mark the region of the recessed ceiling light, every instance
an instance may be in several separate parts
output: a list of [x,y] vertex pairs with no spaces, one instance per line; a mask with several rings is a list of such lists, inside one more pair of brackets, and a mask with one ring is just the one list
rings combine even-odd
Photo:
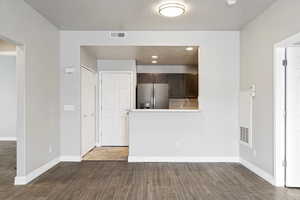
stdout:
[[226,0],[228,5],[231,6],[236,4],[237,2],[237,0]]
[[158,59],[158,56],[154,56],[156,55],[152,56],[152,59]]
[[157,62],[158,61],[154,60],[153,59],[152,64],[157,64]]
[[177,2],[168,2],[160,5],[158,9],[159,14],[166,17],[176,17],[181,15],[185,13],[186,9],[185,5],[181,3]]
[[192,51],[193,49],[193,47],[188,47],[184,50],[188,51]]

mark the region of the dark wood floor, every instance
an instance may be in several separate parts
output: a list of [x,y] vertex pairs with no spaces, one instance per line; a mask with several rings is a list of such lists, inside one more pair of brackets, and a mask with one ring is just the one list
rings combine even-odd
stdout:
[[14,183],[14,178],[16,174],[16,142],[13,142],[9,141],[9,142],[0,141],[0,193],[1,191],[1,186]]
[[142,163],[136,164],[124,162],[113,162],[87,161],[80,163],[60,163],[45,174],[31,183],[25,186],[13,186],[15,154],[15,143],[6,143],[0,142],[0,200],[105,200],[119,199],[138,200],[162,200],[166,199],[195,200],[261,200],[293,200],[300,199],[300,191],[280,188],[275,188],[245,168],[238,164],[181,164],[159,163]]

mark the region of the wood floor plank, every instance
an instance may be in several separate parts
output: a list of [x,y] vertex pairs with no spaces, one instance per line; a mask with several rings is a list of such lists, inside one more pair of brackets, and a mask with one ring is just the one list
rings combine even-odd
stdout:
[[116,161],[86,161],[79,163],[61,163],[44,174],[26,186],[14,186],[13,181],[15,174],[15,153],[16,147],[15,142],[0,142],[0,200],[300,200],[300,190],[294,189],[276,188],[244,167],[239,164],[233,163],[131,163]]
[[128,159],[128,147],[96,147],[86,154],[83,158],[83,160],[96,161],[127,161]]

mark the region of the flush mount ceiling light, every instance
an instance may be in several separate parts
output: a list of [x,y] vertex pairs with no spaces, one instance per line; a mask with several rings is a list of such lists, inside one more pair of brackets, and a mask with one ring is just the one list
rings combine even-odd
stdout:
[[227,4],[230,6],[235,5],[237,2],[237,0],[226,0]]
[[154,56],[156,55],[152,56],[152,59],[158,59],[158,56]]
[[157,64],[157,62],[158,61],[154,60],[153,59],[152,64]]
[[175,2],[170,2],[168,3],[164,3],[159,6],[158,11],[160,15],[167,17],[176,17],[181,15],[185,13],[186,9],[185,5],[181,3]]
[[184,50],[188,51],[192,51],[193,49],[193,47],[188,47]]

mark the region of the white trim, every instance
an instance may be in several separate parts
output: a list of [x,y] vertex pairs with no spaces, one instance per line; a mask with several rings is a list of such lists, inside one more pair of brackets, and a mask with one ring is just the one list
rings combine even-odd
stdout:
[[0,56],[16,56],[17,54],[17,52],[15,51],[0,51]]
[[97,129],[98,133],[97,138],[99,140],[95,141],[97,142],[96,146],[101,146],[102,144],[102,76],[101,72],[98,72],[98,100],[97,104],[98,102],[98,107],[97,111],[98,115],[98,123],[97,121],[98,127],[98,131]]
[[128,158],[128,162],[165,162],[180,163],[184,162],[195,163],[216,163],[220,162],[237,163],[239,162],[239,158],[237,157],[149,157],[133,156],[129,156]]
[[95,145],[89,148],[87,152],[81,154],[81,156],[82,158],[92,150],[96,147],[96,143]]
[[285,137],[284,133],[285,129],[285,125],[284,96],[284,69],[281,65],[282,59],[283,61],[284,48],[274,46],[274,58],[273,81],[274,89],[273,94],[274,102],[273,106],[274,112],[274,150],[274,167],[275,181],[277,186],[285,186],[285,168],[282,164],[285,158]]
[[[97,87],[98,83],[97,78],[98,78],[97,73],[96,71],[92,70],[89,68],[82,65],[80,67],[80,153],[81,157],[82,157],[92,149],[96,146],[97,141],[97,132],[98,134],[97,127],[98,127],[97,116],[98,111],[97,108],[97,99],[98,101],[97,94]],[[87,152],[82,152],[82,136],[83,138],[82,129],[82,69],[84,69],[88,71],[94,75],[95,87],[95,105],[94,109],[95,117],[95,139],[94,144],[95,146],[91,147]],[[77,161],[76,161],[74,162],[79,162]],[[67,161],[69,162],[68,159]],[[81,159],[80,160],[81,162]]]
[[25,176],[16,176],[15,179],[15,185],[24,185],[30,182],[34,179],[41,175],[56,165],[60,162],[60,159],[58,158],[56,158],[51,161],[45,164],[39,168],[33,171],[27,175]]
[[96,147],[101,147],[102,146],[101,143],[97,142],[96,145]]
[[99,83],[100,85],[99,78],[99,74],[97,71],[96,76],[96,100],[95,105],[96,103],[95,107],[96,111],[95,112],[96,120],[95,124],[96,122],[95,139],[96,139],[95,144],[96,147],[99,147],[100,144],[101,146],[100,142],[99,133],[100,135],[99,130],[99,126],[100,128],[99,121],[99,109],[100,111],[99,106]]
[[61,156],[60,159],[61,162],[81,162],[82,160],[81,156]]
[[17,113],[16,130],[17,144],[16,159],[17,177],[21,177],[26,175],[26,111],[26,92],[27,94],[26,87],[26,47],[22,45],[18,45],[16,48],[17,55],[16,58],[16,62],[17,92]]
[[275,185],[275,181],[274,176],[270,174],[262,169],[251,163],[241,158],[240,159],[240,163],[245,167],[259,176],[268,182],[273,185]]
[[280,67],[282,58],[281,53],[282,49],[287,47],[294,46],[294,43],[300,41],[300,32],[280,42],[275,44],[273,48],[273,83],[274,87],[273,92],[274,93],[273,98],[274,106],[273,104],[274,114],[273,120],[274,134],[274,161],[273,165],[274,165],[275,185],[281,187],[285,185],[285,168],[282,164],[285,158],[285,147],[284,122],[285,124],[284,111],[284,71],[283,67]]
[[0,137],[0,141],[16,141],[17,140],[16,137]]

